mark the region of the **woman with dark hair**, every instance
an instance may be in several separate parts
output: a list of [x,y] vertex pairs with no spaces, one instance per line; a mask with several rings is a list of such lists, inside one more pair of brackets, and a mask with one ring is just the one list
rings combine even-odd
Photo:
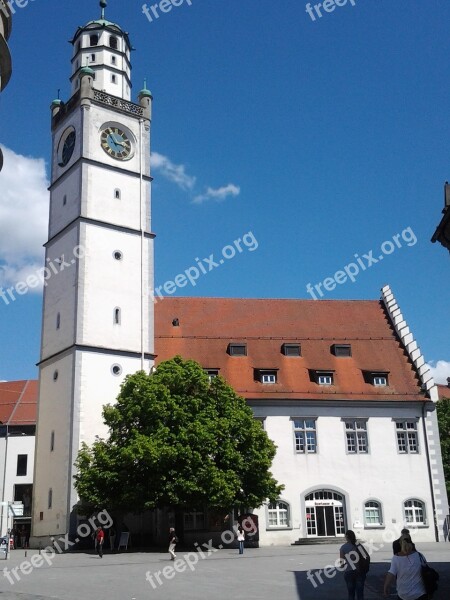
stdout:
[[386,575],[384,585],[384,596],[387,597],[391,587],[395,582],[397,586],[398,600],[427,600],[428,596],[425,589],[422,578],[422,563],[420,554],[417,552],[408,534],[403,534],[400,539],[400,543],[401,551],[393,556],[389,570]]
[[348,594],[348,600],[355,600],[356,593],[356,600],[364,600],[364,588],[366,573],[362,572],[358,567],[358,563],[361,555],[367,556],[367,551],[361,545],[357,543],[355,534],[352,530],[348,530],[345,535],[347,542],[340,547],[340,560],[345,564],[344,573],[344,578],[347,586]]

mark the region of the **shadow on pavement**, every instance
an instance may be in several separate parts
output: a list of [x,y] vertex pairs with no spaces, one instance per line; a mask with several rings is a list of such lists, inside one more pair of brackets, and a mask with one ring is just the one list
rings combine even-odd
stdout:
[[[324,572],[317,569],[309,571],[291,571],[295,577],[296,587],[299,600],[347,600],[347,591],[343,574],[334,569],[328,569],[329,578],[325,576]],[[384,578],[389,566],[389,562],[377,563],[372,562],[366,579],[364,596],[365,600],[378,600],[382,599]],[[431,566],[437,570],[440,576],[438,592],[433,596],[433,600],[448,600],[450,596],[450,563],[429,562]],[[398,597],[393,586],[389,597],[393,600]]]

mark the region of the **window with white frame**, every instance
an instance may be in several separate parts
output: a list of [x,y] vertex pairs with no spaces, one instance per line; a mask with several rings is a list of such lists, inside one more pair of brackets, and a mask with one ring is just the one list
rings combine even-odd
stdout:
[[204,369],[205,372],[208,376],[209,381],[212,382],[212,380],[218,377],[219,375],[219,370],[217,369]]
[[419,453],[417,425],[417,421],[409,420],[403,420],[401,421],[396,421],[397,448],[399,453]]
[[278,528],[289,527],[289,506],[286,502],[278,501],[268,505],[268,518],[267,522],[268,524],[268,528]]
[[374,375],[373,378],[373,385],[379,387],[387,386],[387,377],[383,375]]
[[370,527],[382,526],[383,524],[381,504],[377,501],[373,500],[370,500],[365,503],[364,508],[364,516],[365,526]]
[[353,419],[347,420],[346,418],[345,423],[346,445],[348,453],[368,453],[367,421],[362,419]]
[[277,372],[275,371],[258,371],[258,378],[261,383],[266,384],[273,384],[277,383]]
[[425,507],[424,503],[416,499],[412,499],[404,502],[404,519],[407,524],[426,525],[426,516]]
[[297,453],[317,453],[317,442],[316,419],[293,419],[295,449]]
[[186,531],[191,530],[200,530],[205,528],[205,515],[204,511],[197,511],[193,511],[184,513],[184,527]]

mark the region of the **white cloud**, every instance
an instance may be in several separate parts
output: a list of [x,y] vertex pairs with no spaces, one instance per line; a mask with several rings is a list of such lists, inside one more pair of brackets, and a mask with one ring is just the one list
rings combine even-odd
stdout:
[[[3,146],[4,164],[0,177],[0,286],[8,286],[24,280],[29,274],[33,273],[44,264],[44,251],[42,246],[47,237],[49,194],[47,189],[48,185],[45,169],[45,163],[43,159],[22,156]],[[39,291],[38,287],[33,291]]]
[[230,183],[226,186],[221,187],[216,189],[208,187],[205,193],[195,197],[193,203],[200,204],[209,200],[214,200],[218,202],[223,201],[230,196],[237,197],[240,193],[240,187]]
[[151,167],[152,169],[160,172],[163,177],[174,183],[184,190],[189,190],[193,188],[196,182],[196,177],[187,174],[185,165],[176,165],[167,157],[156,152],[152,152],[151,157]]
[[439,360],[437,361],[431,361],[428,365],[430,368],[435,383],[440,384],[447,385],[447,377],[450,377],[450,361]]

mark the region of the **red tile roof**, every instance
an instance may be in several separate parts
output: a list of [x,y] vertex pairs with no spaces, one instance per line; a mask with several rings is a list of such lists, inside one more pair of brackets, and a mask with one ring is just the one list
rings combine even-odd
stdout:
[[[205,368],[218,369],[236,391],[248,399],[265,399],[292,400],[296,399],[402,401],[424,401],[419,379],[380,301],[331,301],[262,299],[182,298],[169,296],[155,304],[155,339],[157,362],[169,359],[178,354],[185,358],[194,359]],[[388,387],[376,387],[364,380],[363,371],[388,371]],[[328,370],[335,371],[334,386],[319,386],[310,376],[311,370]],[[263,384],[255,380],[254,369],[277,369],[278,379],[277,384]],[[300,342],[302,357],[287,357],[280,351],[284,342]],[[331,353],[331,346],[335,343],[351,344],[352,356],[348,358],[338,358]],[[229,342],[243,342],[247,344],[247,357],[230,356],[227,352]],[[173,319],[179,319],[179,327],[173,326]]]
[[38,380],[26,380],[24,381],[4,382],[0,383],[0,420],[3,425],[35,425],[37,413]]
[[439,399],[448,398],[450,398],[450,387],[447,385],[442,385],[438,384],[437,386],[438,390]]

